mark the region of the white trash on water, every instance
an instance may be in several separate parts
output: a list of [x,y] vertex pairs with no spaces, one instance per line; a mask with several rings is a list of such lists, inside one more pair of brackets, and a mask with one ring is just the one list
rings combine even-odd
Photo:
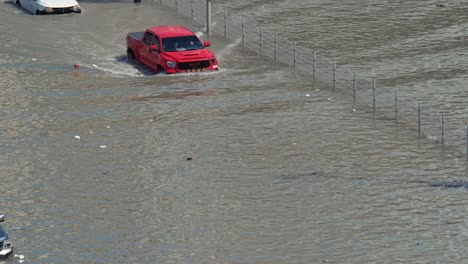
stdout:
[[306,94],[306,97],[310,97],[310,94]]
[[104,149],[108,146],[104,145],[98,146],[102,149]]
[[75,139],[80,140],[80,136],[78,134],[77,136],[76,134]]

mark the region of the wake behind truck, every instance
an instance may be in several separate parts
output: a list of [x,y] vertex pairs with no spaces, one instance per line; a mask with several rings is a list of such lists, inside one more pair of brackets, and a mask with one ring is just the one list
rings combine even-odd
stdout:
[[158,73],[164,72],[169,74],[183,72],[187,72],[211,70],[218,70],[219,68],[217,59],[211,51],[206,48],[210,46],[210,41],[201,42],[197,35],[185,27],[179,26],[159,26],[150,28],[143,32],[132,32],[127,35],[127,56],[129,61],[136,61],[141,63]]

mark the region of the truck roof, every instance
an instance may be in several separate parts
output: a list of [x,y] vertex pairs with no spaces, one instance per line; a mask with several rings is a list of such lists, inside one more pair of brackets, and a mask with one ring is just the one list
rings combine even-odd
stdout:
[[182,26],[175,26],[171,25],[173,26],[160,26],[148,28],[147,32],[148,31],[158,35],[161,38],[170,37],[185,36],[189,36],[194,35],[194,33],[188,29]]

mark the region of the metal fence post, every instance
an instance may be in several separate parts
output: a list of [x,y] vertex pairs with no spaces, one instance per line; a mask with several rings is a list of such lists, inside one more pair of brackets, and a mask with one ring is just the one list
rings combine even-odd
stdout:
[[196,0],[191,0],[191,15],[192,21],[194,18],[194,1]]
[[315,79],[316,65],[316,53],[317,52],[313,51],[313,79]]
[[242,33],[241,31],[242,37],[242,48],[244,48],[244,42],[245,34],[244,36],[245,32],[245,21],[243,17],[242,19],[242,28],[241,26]]
[[444,118],[444,113],[441,113],[441,138],[442,136],[441,140],[441,144],[444,144],[445,143],[444,139],[445,135],[444,126],[445,121]]
[[395,121],[397,124],[398,120],[398,93],[399,92],[395,91]]
[[353,108],[355,108],[356,95],[357,89],[357,85],[356,74],[357,73],[353,72]]
[[332,64],[333,72],[333,89],[335,89],[336,85],[336,63],[334,63]]
[[260,26],[259,31],[259,48],[260,56],[262,56],[262,40],[263,32],[262,34],[262,29]]
[[227,25],[228,27],[227,19],[228,15],[227,11],[228,13],[227,9],[225,9],[224,16],[224,35],[226,39],[227,37]]
[[296,60],[297,56],[296,54],[297,52],[297,45],[295,41],[294,44],[294,58],[293,65],[295,69],[296,67],[296,62],[297,58]]
[[421,103],[418,103],[418,138],[422,137],[421,136]]
[[466,127],[466,153],[468,159],[468,124]]
[[373,88],[372,86],[373,94],[373,112],[375,112],[376,100],[375,96],[376,92],[376,81],[374,78],[373,83]]
[[178,14],[178,0],[175,0],[175,7],[176,17]]
[[278,35],[279,34],[275,33],[275,51],[274,55],[275,59],[275,63],[277,61],[278,49]]
[[211,35],[211,0],[206,0],[206,26],[207,30],[206,30],[208,35]]

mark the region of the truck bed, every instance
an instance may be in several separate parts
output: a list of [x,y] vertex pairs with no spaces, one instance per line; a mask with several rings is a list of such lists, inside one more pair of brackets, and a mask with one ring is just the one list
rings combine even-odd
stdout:
[[133,38],[137,40],[141,40],[143,36],[144,32],[130,32],[132,33],[128,33],[128,36]]

